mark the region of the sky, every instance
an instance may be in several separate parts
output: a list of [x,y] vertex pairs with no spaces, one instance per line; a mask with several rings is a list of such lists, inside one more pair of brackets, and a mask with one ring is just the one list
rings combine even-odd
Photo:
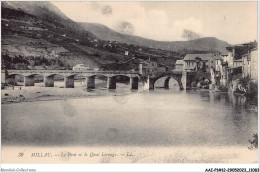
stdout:
[[183,36],[183,31],[185,30],[200,37],[214,37],[226,41],[231,44],[237,44],[257,40],[257,2],[222,2],[150,2],[97,2],[78,2],[76,1],[64,2],[56,1],[52,3],[56,6],[66,15],[71,19],[77,22],[86,22],[103,24],[114,30],[123,33],[140,36],[146,38],[163,41],[178,41],[187,39],[188,38]]

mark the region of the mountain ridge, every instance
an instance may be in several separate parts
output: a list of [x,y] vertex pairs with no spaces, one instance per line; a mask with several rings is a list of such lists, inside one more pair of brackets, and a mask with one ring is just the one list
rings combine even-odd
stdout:
[[134,44],[142,46],[146,46],[161,49],[172,51],[186,50],[196,50],[211,51],[215,51],[223,53],[225,52],[225,48],[231,45],[224,41],[220,40],[214,37],[206,37],[193,40],[185,41],[158,41],[141,37],[139,36],[128,35],[117,32],[110,28],[102,24],[96,23],[95,23],[78,22],[80,26],[92,33],[97,37],[100,39],[105,40],[116,41],[129,44]]

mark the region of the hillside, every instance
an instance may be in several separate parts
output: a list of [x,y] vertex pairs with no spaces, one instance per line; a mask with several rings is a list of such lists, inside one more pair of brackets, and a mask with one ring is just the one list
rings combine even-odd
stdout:
[[[97,39],[95,35],[84,29],[77,23],[71,20],[52,4],[48,2],[23,2],[2,2],[1,5],[2,16],[1,20],[2,48],[2,69],[70,69],[77,64],[85,64],[91,68],[102,67],[109,69],[120,70],[119,67],[125,70],[136,68],[140,59],[146,59],[151,58],[158,62],[172,66],[174,65],[176,59],[180,59],[184,54],[181,52],[173,52],[141,46],[127,44],[118,42],[114,42]],[[129,55],[125,55],[125,51],[129,51]],[[132,59],[131,62],[127,60]],[[114,64],[121,64],[118,66]]]
[[[44,23],[48,25],[49,25],[50,29],[64,29],[64,31],[67,31],[67,34],[73,34],[74,37],[83,36],[91,38],[95,38],[95,37],[92,33],[85,30],[75,22],[70,19],[64,14],[56,7],[49,2],[43,1],[39,2],[35,1],[20,1],[18,2],[3,2],[1,3],[2,9],[2,18],[11,17],[13,17],[19,19],[19,15],[22,14],[22,18],[26,16],[34,16],[39,18],[40,19],[37,24],[40,26],[41,20],[42,20],[49,23]],[[50,27],[52,26],[53,28]]]
[[[130,70],[138,67],[138,63],[142,60],[152,59],[162,65],[168,66],[169,69],[173,68],[177,59],[181,59],[188,53],[213,53],[215,50],[205,48],[206,46],[211,47],[217,47],[221,46],[220,42],[213,38],[202,39],[186,42],[163,42],[155,41],[138,37],[120,34],[102,25],[96,24],[89,26],[96,26],[86,30],[86,25],[76,23],[70,19],[51,3],[39,1],[31,2],[1,2],[1,9],[2,16],[1,20],[2,48],[1,69],[70,69],[77,64],[84,64],[92,68],[100,67],[111,70]],[[119,41],[110,41],[114,38]]]
[[170,42],[162,41],[157,41],[140,37],[136,36],[122,34],[115,31],[102,24],[90,23],[79,23],[82,27],[91,32],[99,38],[99,39],[106,40],[116,41],[129,44],[133,44],[143,46],[147,46],[155,48],[167,50],[171,51],[192,50],[198,50],[203,51],[216,52],[217,51],[222,53],[225,52],[225,48],[230,45],[227,42],[219,40],[216,38],[211,37],[207,37],[189,41],[174,41]]
[[94,68],[105,63],[115,62],[115,57],[119,59],[124,59],[123,57],[109,52],[94,48],[94,40],[97,38],[92,34],[84,29],[75,22],[68,18],[57,8],[49,2],[23,2],[1,2],[1,9],[2,16],[1,31],[2,37],[1,41],[2,47],[1,51],[2,53],[2,69],[5,68],[17,69],[18,67],[22,69],[41,65],[47,68],[70,68],[76,64],[83,63]]

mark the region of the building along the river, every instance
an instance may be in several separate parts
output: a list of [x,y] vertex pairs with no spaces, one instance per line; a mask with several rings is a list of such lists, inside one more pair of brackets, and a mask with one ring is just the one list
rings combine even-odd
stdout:
[[172,71],[183,71],[184,67],[184,61],[182,60],[177,60],[175,66],[174,70]]
[[241,77],[249,77],[253,80],[257,81],[258,61],[258,57],[257,42],[251,42],[243,44],[240,45],[230,46],[226,48],[227,52],[226,54],[222,54],[221,56],[214,56],[214,64],[213,68],[214,72],[214,78],[216,82],[216,86],[217,85],[221,84],[225,86],[231,82],[233,82]]
[[214,78],[215,82],[215,83],[213,81],[213,84],[217,84],[217,85],[220,84],[221,78],[223,81],[223,73],[222,64],[222,60],[223,60],[221,55],[219,54],[215,55],[213,57],[213,65],[212,70],[214,74],[211,74],[211,77]]
[[184,62],[184,70],[187,71],[195,71],[201,68],[202,68],[206,71],[204,72],[210,72],[210,68],[214,65],[213,58],[213,54],[186,54],[186,55],[183,60]]
[[257,81],[258,79],[258,51],[257,47],[251,50],[251,79]]

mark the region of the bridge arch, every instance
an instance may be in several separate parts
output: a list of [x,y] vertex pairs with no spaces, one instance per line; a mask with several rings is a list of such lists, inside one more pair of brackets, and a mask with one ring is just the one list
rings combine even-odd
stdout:
[[36,73],[34,74],[29,74],[24,77],[24,86],[35,86],[36,83],[43,83],[44,81],[44,75],[39,73],[40,74]]
[[24,82],[25,75],[17,73],[11,73],[13,74],[8,74],[6,77],[5,82],[10,85],[14,85],[12,86],[18,85],[18,82]]
[[155,78],[151,81],[151,86],[152,84],[153,88],[155,87],[155,83],[160,79],[165,78],[164,83],[164,88],[168,89],[169,87],[169,82],[171,78],[175,80],[179,85],[180,90],[181,90],[185,89],[183,87],[182,80],[182,76],[180,75],[163,75],[159,76]]
[[86,83],[87,89],[92,89],[96,87],[95,80],[97,76],[100,77],[106,77],[106,84],[108,89],[116,89],[116,86],[117,82],[122,81],[129,81],[130,87],[132,89],[138,89],[138,77],[133,77],[128,75],[120,74],[115,74],[111,75],[95,75],[87,76],[86,79]]
[[115,78],[114,81],[115,79],[115,84],[114,84],[116,87],[116,83],[121,82],[129,82],[128,84],[130,85],[130,89],[136,90],[137,88],[138,90],[138,86],[139,80],[138,76],[131,75],[117,74],[110,77]]
[[[21,73],[12,73],[8,75],[7,74],[6,81],[7,84],[16,85],[19,83],[17,82],[23,83],[24,86],[34,86],[35,82],[36,81],[43,80],[43,77],[45,77],[41,74],[36,73],[34,74],[28,73],[30,74],[24,73],[25,74]],[[40,75],[40,79],[39,77]]]
[[98,71],[94,70],[90,71],[85,71],[65,70],[2,70],[2,82],[5,83],[7,78],[11,78],[15,79],[15,76],[18,75],[26,81],[24,85],[27,86],[33,86],[35,82],[34,76],[41,76],[41,80],[43,80],[45,88],[46,87],[54,87],[55,76],[59,76],[60,81],[62,78],[64,81],[65,88],[68,87],[74,87],[74,81],[76,76],[82,76],[82,79],[87,82],[86,83],[89,88],[88,84],[92,84],[92,87],[95,87],[94,82],[97,77],[97,76],[101,76],[106,80],[108,88],[111,89],[115,89],[114,84],[115,82],[116,84],[116,78],[130,78],[130,83],[132,84],[136,84],[137,82],[136,88],[138,88],[138,82],[139,76],[138,72],[126,71]]
[[57,74],[56,73],[52,74],[45,74],[44,77],[44,86],[47,87],[54,87],[55,85],[54,86],[55,80],[57,81],[58,80],[62,81],[61,80],[65,81],[65,76],[61,74]]

